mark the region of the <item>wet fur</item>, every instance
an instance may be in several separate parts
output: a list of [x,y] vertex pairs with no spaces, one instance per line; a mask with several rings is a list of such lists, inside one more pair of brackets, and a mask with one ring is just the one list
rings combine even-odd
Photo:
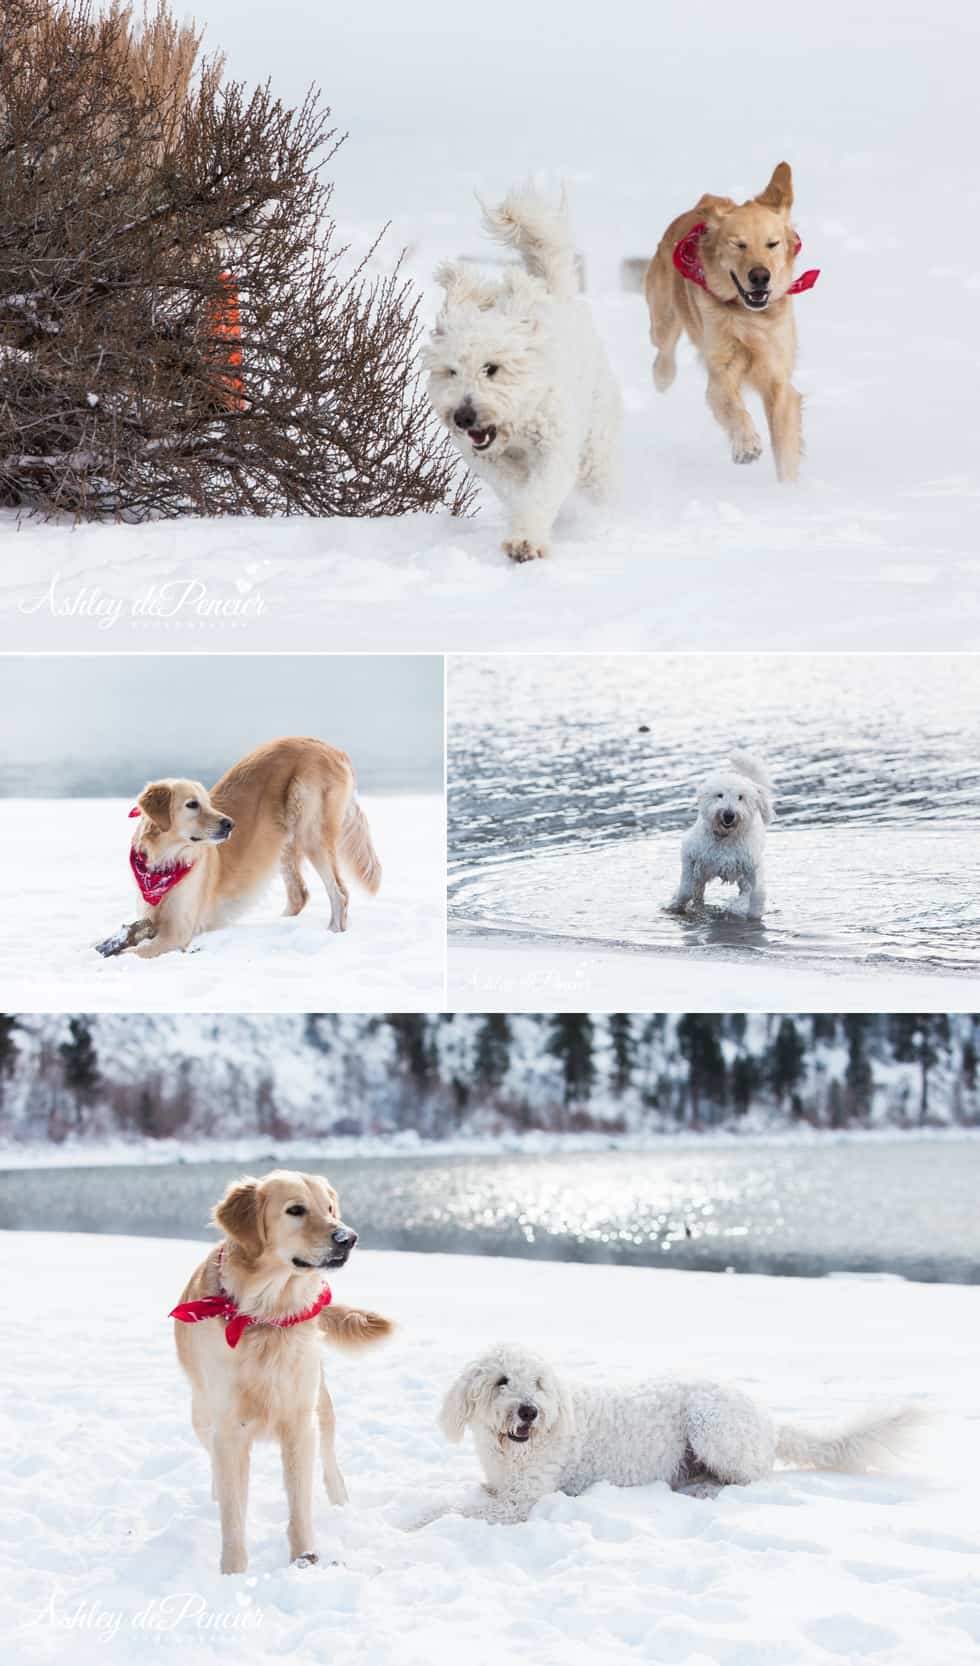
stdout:
[[[751,463],[761,455],[762,443],[741,395],[747,386],[762,396],[779,480],[796,481],[802,453],[801,398],[791,381],[798,348],[792,298],[786,293],[794,277],[796,235],[790,221],[794,193],[790,166],[780,162],[763,192],[739,206],[731,199],[708,194],[669,225],[647,270],[646,287],[651,339],[657,351],[653,372],[656,388],[663,393],[674,383],[676,346],[683,331],[695,343],[708,373],[708,405],[729,439],[734,462]],[[709,292],[684,277],[673,265],[674,248],[696,224],[707,223],[699,248]],[[771,299],[765,312],[751,312],[742,302],[730,272],[734,270],[744,288],[748,288],[748,273],[756,266],[766,266],[771,274]]]
[[[285,1329],[257,1326],[247,1327],[234,1350],[227,1345],[221,1319],[174,1323],[177,1356],[192,1385],[192,1425],[212,1461],[213,1491],[221,1516],[221,1572],[244,1572],[248,1562],[245,1531],[250,1451],[254,1440],[276,1440],[280,1447],[289,1508],[289,1557],[316,1560],[313,1520],[313,1480],[318,1432],[324,1485],[331,1504],[343,1504],[348,1497],[334,1450],[335,1416],[322,1371],[321,1339],[348,1349],[369,1345],[391,1334],[391,1322],[377,1313],[331,1304],[314,1319]],[[332,1242],[331,1234],[342,1227],[336,1191],[320,1176],[276,1170],[262,1178],[244,1177],[233,1184],[211,1214],[226,1240],[220,1282],[246,1314],[267,1318],[283,1317],[311,1306],[327,1276],[320,1267],[300,1270],[292,1265],[293,1255],[316,1262]],[[217,1245],[197,1268],[181,1295],[182,1302],[218,1293]],[[307,1215],[292,1218],[284,1210],[296,1202],[306,1206]]]
[[[318,872],[331,904],[330,931],[341,932],[347,928],[349,893],[341,870],[346,868],[371,895],[378,891],[382,874],[364,812],[355,799],[355,771],[347,754],[317,739],[289,737],[264,744],[234,765],[210,791],[196,780],[173,778],[147,784],[137,802],[141,813],[131,842],[154,868],[188,862],[192,869],[155,907],[142,901],[139,920],[152,922],[153,937],[136,942],[108,940],[101,952],[132,952],[146,959],[186,948],[197,934],[229,923],[261,892],[279,866],[287,891],[286,917],[298,914],[309,899],[301,865],[308,860]],[[223,818],[235,823],[229,838],[221,840]],[[188,799],[200,804],[197,812],[185,809]]]

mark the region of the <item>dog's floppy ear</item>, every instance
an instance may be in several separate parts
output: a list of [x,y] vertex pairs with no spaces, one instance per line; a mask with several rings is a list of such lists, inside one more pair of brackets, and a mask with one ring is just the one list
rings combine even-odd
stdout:
[[555,1393],[557,1413],[555,1425],[555,1432],[565,1436],[573,1432],[575,1423],[572,1397],[560,1378],[555,1380]]
[[477,1365],[469,1365],[460,1375],[447,1392],[440,1411],[439,1423],[443,1433],[452,1444],[459,1444],[476,1411],[479,1384],[483,1369]]
[[258,1256],[262,1247],[259,1214],[259,1181],[247,1175],[231,1185],[223,1198],[212,1210],[212,1222],[251,1256]]
[[476,305],[480,310],[487,311],[492,309],[497,300],[497,287],[484,279],[476,272],[461,263],[448,261],[440,264],[434,272],[434,280],[446,291],[446,306],[467,303]]
[[754,200],[761,205],[783,214],[788,214],[793,204],[793,189],[791,168],[787,162],[780,162],[776,167],[766,187]]
[[706,192],[699,200],[694,211],[699,217],[708,221],[718,221],[736,208],[736,203],[731,199],[711,194]]
[[150,783],[144,789],[137,802],[140,809],[159,830],[168,831],[171,825],[171,788],[163,783]]

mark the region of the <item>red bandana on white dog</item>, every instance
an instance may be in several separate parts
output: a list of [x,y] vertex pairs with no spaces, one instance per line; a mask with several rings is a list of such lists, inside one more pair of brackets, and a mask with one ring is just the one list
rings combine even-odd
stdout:
[[[707,228],[705,221],[695,225],[675,246],[672,257],[674,266],[688,280],[704,288],[710,295],[700,254],[700,239]],[[791,295],[804,292],[814,286],[820,274],[819,269],[810,269],[791,284],[785,294]],[[797,235],[797,245],[794,253],[798,255],[803,243]],[[723,304],[735,304],[737,296]],[[722,298],[713,296],[717,301]]]
[[[240,1312],[234,1300],[220,1285],[217,1295],[178,1304],[169,1316],[182,1322],[193,1323],[213,1317],[226,1319],[225,1339],[228,1346],[234,1350],[246,1328],[255,1324],[268,1325],[278,1328],[287,1328],[315,1317],[333,1300],[329,1285],[325,1284],[315,1301],[309,1308],[299,1313],[279,1318],[255,1318]],[[219,1275],[224,1253],[224,1244],[219,1249],[217,1264]]]

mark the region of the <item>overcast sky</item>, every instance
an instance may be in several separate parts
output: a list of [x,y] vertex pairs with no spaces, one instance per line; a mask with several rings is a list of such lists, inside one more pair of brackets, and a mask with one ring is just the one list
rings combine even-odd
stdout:
[[136,793],[149,777],[185,774],[212,784],[235,761],[263,741],[290,734],[313,735],[350,752],[364,791],[441,790],[443,782],[442,660],[434,656],[122,656],[0,657],[0,793],[4,796],[112,796]]

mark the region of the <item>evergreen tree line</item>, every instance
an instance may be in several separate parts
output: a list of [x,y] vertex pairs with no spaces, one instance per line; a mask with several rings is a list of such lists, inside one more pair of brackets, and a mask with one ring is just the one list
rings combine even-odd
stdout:
[[[223,1020],[209,1020],[207,1064],[182,1054],[178,1044],[148,1044],[145,1061],[122,1069],[96,1017],[26,1019],[0,1014],[0,1136],[37,1139],[136,1133],[153,1138],[206,1138],[258,1132],[278,1141],[294,1136],[389,1134],[409,1130],[433,1139],[469,1132],[494,1135],[526,1130],[636,1132],[685,1128],[794,1123],[835,1130],[888,1123],[906,1127],[980,1123],[979,1019],[939,1014],[845,1015],[633,1014],[452,1015],[411,1013],[359,1018],[310,1013],[298,1036],[312,1086],[299,1092],[277,1068],[276,1034],[248,1054],[223,1034]],[[294,1020],[283,1018],[281,1058],[294,1062],[298,1033]]]

